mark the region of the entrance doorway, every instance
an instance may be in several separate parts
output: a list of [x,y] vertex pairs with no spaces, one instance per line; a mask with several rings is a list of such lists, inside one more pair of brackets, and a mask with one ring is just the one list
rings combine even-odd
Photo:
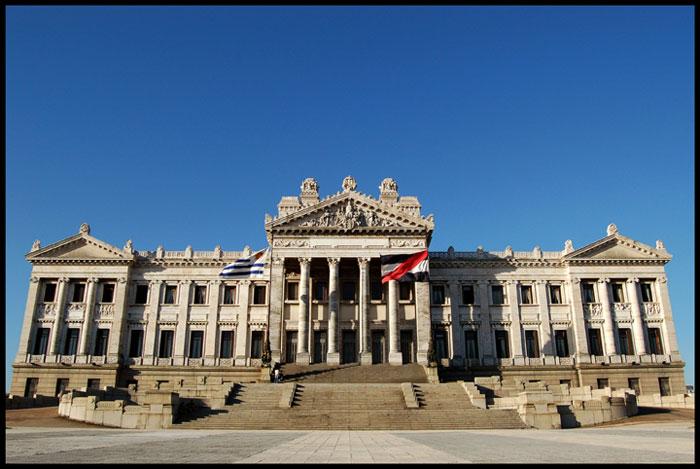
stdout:
[[352,330],[342,330],[342,351],[343,363],[356,363],[356,331]]
[[385,337],[384,331],[381,330],[371,331],[372,347],[372,364],[384,363]]
[[402,330],[400,333],[400,342],[402,358],[402,364],[412,363],[413,351],[413,331],[409,330]]
[[297,341],[297,331],[286,331],[286,344],[285,363],[296,363]]
[[314,332],[314,363],[322,363],[326,362],[327,350],[327,331],[323,330]]

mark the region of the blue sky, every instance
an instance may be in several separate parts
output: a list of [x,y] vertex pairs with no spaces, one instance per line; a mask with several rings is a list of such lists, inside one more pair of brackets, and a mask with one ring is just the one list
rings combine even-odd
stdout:
[[567,238],[578,248],[605,236],[606,225],[614,221],[622,234],[648,244],[661,238],[674,258],[667,266],[672,306],[688,383],[694,383],[694,24],[692,7],[418,7],[8,7],[6,11],[6,378],[9,382],[27,295],[30,266],[23,258],[36,238],[46,245],[76,233],[81,222],[90,222],[94,236],[120,247],[131,238],[136,249],[213,249],[218,243],[226,250],[265,246],[264,213],[275,213],[280,196],[297,193],[304,177],[316,177],[322,196],[338,191],[344,176],[354,175],[360,191],[376,195],[382,178],[395,177],[401,194],[419,196],[424,214],[435,213],[436,228],[430,250],[474,250],[479,244],[488,250],[562,249]]

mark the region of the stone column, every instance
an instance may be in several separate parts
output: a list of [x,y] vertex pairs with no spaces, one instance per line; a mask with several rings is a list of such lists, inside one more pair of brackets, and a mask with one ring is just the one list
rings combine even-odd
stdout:
[[311,258],[299,258],[301,276],[299,286],[298,335],[296,363],[307,365],[311,362],[308,350],[309,326],[309,305],[310,307],[309,294],[310,266]]
[[537,301],[539,302],[539,313],[541,325],[540,330],[542,334],[540,346],[542,356],[554,356],[555,354],[551,327],[550,318],[550,309],[548,300],[547,289],[548,282],[543,280],[537,280],[535,283]]
[[[15,363],[24,363],[27,359],[27,355],[32,353],[31,347],[35,339],[35,322],[37,306],[39,301],[39,297],[41,290],[41,279],[35,276],[31,276],[24,317],[19,343],[18,352],[15,359]],[[50,349],[46,351],[50,354]]]
[[270,302],[268,323],[269,325],[269,343],[272,363],[281,363],[281,347],[284,322],[283,317],[284,295],[284,257],[272,257],[271,270],[270,293]]
[[574,336],[574,350],[570,350],[570,354],[572,351],[578,363],[590,363],[590,355],[585,333],[585,324],[582,299],[580,283],[580,278],[572,278],[568,284],[569,288],[569,298],[571,298],[572,310],[572,316],[571,320]]
[[522,331],[519,312],[518,285],[517,281],[507,280],[506,283],[508,299],[510,306],[511,326],[510,330],[511,334],[512,356],[514,360],[513,363],[516,365],[524,365],[525,363],[523,350]]
[[122,355],[126,356],[128,352],[126,349],[128,338],[124,339],[124,331],[127,330],[128,301],[127,286],[129,285],[128,280],[128,273],[127,276],[118,278],[116,285],[115,298],[115,309],[112,324],[108,341],[107,360],[108,364],[116,364],[121,362],[120,358]]
[[239,297],[239,311],[237,321],[235,347],[235,366],[248,366],[248,340],[250,300],[249,302],[251,285],[250,280],[241,280],[237,286]]
[[160,298],[163,280],[151,280],[149,284],[150,295],[144,346],[143,354],[144,358],[144,364],[151,365],[157,364],[158,351],[156,349],[156,343],[158,328],[158,321],[160,302]]
[[371,337],[369,322],[370,286],[370,274],[369,272],[370,258],[358,258],[360,273],[359,303],[360,309],[360,361],[362,365],[372,365]]
[[429,281],[415,282],[414,284],[416,299],[416,335],[417,363],[424,365],[428,365],[428,353],[432,332],[432,322],[430,304],[430,300]]
[[454,367],[462,367],[465,365],[464,360],[465,353],[464,333],[461,323],[459,307],[461,303],[460,298],[459,283],[455,280],[451,280],[448,285],[450,297],[451,338],[452,352],[451,362]]
[[68,278],[62,278],[58,280],[57,297],[55,319],[52,329],[50,339],[49,354],[55,356],[61,352],[59,348],[60,346],[63,324],[63,320],[65,312],[68,286],[70,279]]
[[340,363],[340,357],[337,346],[338,330],[339,300],[339,293],[338,289],[339,281],[339,266],[340,258],[328,258],[329,272],[329,303],[328,339],[327,363],[336,365]]
[[641,312],[639,299],[638,286],[639,278],[627,279],[628,291],[632,310],[635,350],[635,355],[646,355],[647,352],[644,335],[644,324]]
[[389,302],[388,306],[389,332],[390,330],[389,343],[389,363],[393,365],[402,365],[402,356],[400,348],[398,301],[398,280],[389,280],[388,298]]
[[188,314],[192,281],[190,280],[184,280],[179,282],[180,288],[178,292],[179,300],[179,310],[177,318],[177,325],[175,335],[174,354],[173,365],[184,365],[187,357],[187,330]]
[[98,278],[89,278],[87,281],[87,288],[85,312],[83,322],[83,326],[80,339],[78,351],[78,355],[89,355],[93,351],[90,347],[92,340],[90,340],[92,333],[92,325],[94,313],[96,291],[99,280]]
[[609,286],[610,278],[598,279],[598,289],[604,317],[604,329],[605,351],[606,356],[617,355],[616,339],[614,326],[615,326],[614,320],[611,309],[609,290]]
[[209,282],[209,309],[207,317],[207,323],[204,341],[205,348],[204,352],[204,366],[216,366],[218,334],[218,319],[221,285],[221,280],[213,280]]
[[657,297],[661,307],[661,311],[663,315],[663,326],[665,334],[664,354],[671,354],[671,361],[682,361],[678,346],[677,337],[673,321],[667,278],[666,276],[660,276],[655,283]]
[[479,291],[479,296],[480,324],[478,336],[479,336],[479,348],[483,366],[495,366],[497,361],[495,351],[494,336],[490,322],[489,293],[489,285],[487,280],[479,280],[477,283]]

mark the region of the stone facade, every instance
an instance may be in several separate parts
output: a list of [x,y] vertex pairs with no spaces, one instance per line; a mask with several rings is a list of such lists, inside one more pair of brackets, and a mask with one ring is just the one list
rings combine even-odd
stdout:
[[18,395],[54,395],[62,388],[140,385],[150,388],[175,389],[209,379],[222,383],[255,375],[268,344],[272,362],[317,363],[428,363],[431,356],[442,365],[480,376],[498,375],[515,381],[635,389],[642,394],[684,393],[683,363],[678,350],[664,265],[672,258],[659,240],[654,248],[622,235],[612,223],[604,237],[577,250],[568,240],[561,251],[547,252],[536,247],[531,251],[458,251],[430,252],[430,282],[381,284],[379,255],[412,253],[429,248],[434,225],[433,216],[423,216],[417,197],[399,195],[397,182],[389,178],[382,181],[378,199],[357,191],[356,180],[346,177],[339,192],[321,199],[317,182],[311,177],[302,182],[300,196],[282,196],[276,216],[265,215],[265,229],[271,250],[270,276],[263,280],[220,279],[222,267],[252,252],[248,246],[241,251],[197,251],[135,250],[130,239],[121,249],[94,238],[84,223],[77,234],[43,248],[36,240],[26,258],[33,265],[11,392]]

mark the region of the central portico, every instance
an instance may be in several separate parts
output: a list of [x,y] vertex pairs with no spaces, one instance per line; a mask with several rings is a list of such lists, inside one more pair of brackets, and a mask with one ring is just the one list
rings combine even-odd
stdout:
[[411,196],[399,197],[397,183],[388,177],[382,181],[378,200],[357,191],[355,179],[349,176],[343,180],[342,191],[320,200],[317,183],[312,177],[303,181],[300,196],[282,196],[276,218],[266,214],[265,228],[272,251],[269,336],[272,360],[278,362],[294,362],[302,364],[325,362],[332,364],[359,362],[365,364],[386,362],[398,365],[409,362],[427,363],[431,329],[429,289],[428,282],[399,283],[395,280],[381,284],[380,255],[413,253],[428,248],[434,226],[432,216],[421,217],[419,199]]

